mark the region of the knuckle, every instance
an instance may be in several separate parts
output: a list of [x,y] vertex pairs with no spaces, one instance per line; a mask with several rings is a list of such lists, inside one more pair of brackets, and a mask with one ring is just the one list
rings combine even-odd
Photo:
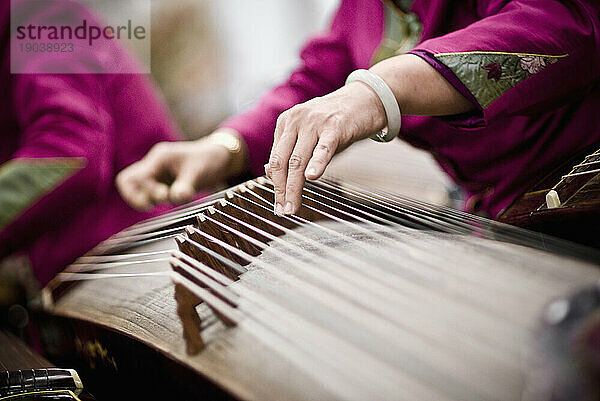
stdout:
[[119,174],[116,178],[116,186],[117,188],[120,192],[127,191],[127,182],[125,178],[120,175]]
[[301,187],[295,184],[291,183],[290,183],[287,185],[286,192],[289,196],[290,195],[294,196],[300,192],[301,188]]
[[285,118],[291,120],[295,118],[298,112],[298,106],[293,106],[292,108],[288,109],[285,113]]
[[294,154],[290,157],[289,164],[289,168],[292,170],[296,170],[301,169],[304,163],[304,159],[301,155]]
[[327,116],[325,120],[325,126],[329,129],[333,131],[341,131],[343,126],[343,120],[341,116],[340,116],[336,113]]
[[127,172],[125,171],[128,169],[126,169],[121,171],[116,175],[115,180],[115,182],[118,184],[122,184],[124,181],[126,177]]
[[169,146],[170,145],[166,142],[160,142],[156,144],[155,144],[151,151],[158,152],[163,152],[167,150]]
[[279,115],[276,122],[277,126],[281,126],[284,124],[288,117],[288,111],[285,111]]
[[162,157],[170,152],[171,148],[171,144],[167,142],[158,142],[160,143],[155,144],[148,153],[147,157],[150,159],[156,159]]
[[281,137],[285,130],[285,123],[279,119],[282,117],[279,117],[276,124],[274,132],[274,136],[277,140],[278,139]]
[[285,195],[286,191],[284,189],[276,187],[274,191],[275,195],[277,198],[281,198],[285,197]]
[[320,144],[327,145],[328,148],[333,151],[339,146],[340,141],[344,136],[344,130],[337,128],[326,127],[322,131],[320,136],[321,138]]
[[328,155],[333,153],[333,145],[329,143],[319,143],[316,148],[317,154],[323,154]]
[[132,173],[131,167],[123,170],[119,173],[117,175],[115,180],[117,185],[117,186],[122,187],[126,186],[131,183],[134,179],[136,177]]
[[310,123],[318,124],[322,124],[325,120],[321,112],[317,110],[311,110],[306,113],[306,121]]
[[304,104],[294,105],[291,109],[290,108],[287,112],[288,115],[293,118],[296,118],[304,114],[306,107]]
[[269,170],[274,171],[281,171],[283,168],[283,164],[281,156],[277,154],[272,154],[269,161]]
[[321,165],[327,162],[328,161],[328,157],[324,154],[317,154],[313,159],[313,163],[314,161],[317,165]]

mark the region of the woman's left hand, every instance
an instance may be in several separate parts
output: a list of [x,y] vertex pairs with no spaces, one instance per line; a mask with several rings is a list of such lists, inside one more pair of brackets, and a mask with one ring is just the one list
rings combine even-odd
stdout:
[[386,124],[386,115],[382,104],[375,92],[362,82],[355,82],[329,94],[295,106],[281,114],[277,121],[269,163],[265,167],[267,175],[271,178],[274,184],[275,200],[275,213],[289,215],[298,211],[302,201],[302,189],[306,179],[313,180],[321,176],[335,153],[340,151],[357,141],[368,137],[382,129]]

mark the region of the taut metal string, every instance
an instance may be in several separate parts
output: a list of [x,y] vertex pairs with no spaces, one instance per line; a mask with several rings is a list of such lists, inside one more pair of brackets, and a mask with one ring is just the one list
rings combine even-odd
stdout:
[[[556,190],[564,181],[566,178],[571,177],[573,173],[575,173],[577,169],[578,171],[578,166],[574,166],[570,172],[565,176],[564,175],[561,179],[552,189]],[[595,152],[592,154],[588,155],[584,158],[584,162],[586,162],[590,159],[595,156],[599,156],[600,154],[600,148],[599,150]]]
[[597,173],[600,173],[600,169],[592,169],[594,170],[590,170],[581,172],[570,173],[566,175],[562,176],[562,179],[579,176]]
[[[394,221],[390,221],[383,218],[338,201],[321,194],[316,194],[319,196],[329,201],[336,203],[353,210],[381,223],[383,224],[377,224],[370,220],[361,217],[327,204],[327,203],[320,201],[306,195],[302,195],[302,197],[332,210],[368,225],[375,226],[379,229],[387,232],[394,237],[398,237],[398,232],[395,231],[388,228],[389,224],[399,227],[406,227]],[[332,215],[309,205],[303,205],[307,208],[328,218],[341,223],[345,225],[353,227],[366,233],[371,233],[369,230],[359,225]],[[267,191],[273,193],[272,189],[258,183],[258,186]],[[392,218],[396,217],[383,212],[382,212],[371,207],[370,209],[389,216]],[[455,233],[461,234],[463,233],[459,231]]]
[[[398,377],[397,372],[389,365],[344,339],[337,336],[293,311],[282,307],[255,291],[244,286],[237,286],[234,291],[245,298],[245,305],[240,305],[244,310],[244,317],[240,316],[235,320],[235,324],[245,326],[248,318],[269,330],[272,336],[284,339],[320,361],[319,365],[324,364],[345,376],[351,373],[355,378],[352,386],[356,385],[360,382],[361,387],[369,388],[374,383],[384,387],[394,386]],[[238,310],[230,307],[208,291],[179,275],[173,275],[173,281],[182,282],[197,294],[202,299],[207,298],[209,303],[220,308],[219,312],[223,312],[228,316],[235,314]],[[307,341],[299,339],[309,339],[319,337],[319,341]],[[369,365],[369,369],[364,368]]]
[[[391,224],[400,227],[405,227],[395,222],[386,220],[380,217],[364,211],[359,211],[364,215],[382,223],[381,225],[334,207],[323,202],[318,201],[303,194],[303,197],[337,212],[359,221],[367,225],[377,227],[379,230],[387,232],[393,238],[398,238],[399,233],[388,228],[387,225]],[[372,235],[372,232],[360,225],[337,217],[308,205],[303,206],[325,217],[356,229],[367,234]],[[260,184],[256,185],[269,192],[273,193],[272,189]],[[325,195],[318,195],[329,200]],[[358,209],[349,206],[353,211]],[[320,226],[322,229],[327,230],[328,228]],[[332,199],[330,200],[337,203],[341,203]],[[294,219],[298,219],[298,216],[293,216]]]
[[243,316],[239,311],[230,304],[226,302],[219,297],[214,295],[208,290],[198,285],[181,275],[174,272],[169,272],[172,281],[176,284],[180,283],[186,287],[190,291],[200,298],[213,309],[229,319],[234,324],[239,324]]
[[116,267],[120,267],[139,264],[146,263],[161,262],[170,260],[168,258],[158,258],[154,259],[147,259],[128,261],[123,261],[103,263],[91,263],[87,264],[77,263],[69,265],[65,271],[68,272],[80,273],[94,271],[99,270],[103,270]]
[[[340,290],[334,285],[337,280],[332,280],[324,274],[302,260],[297,259],[298,267],[311,270],[310,275],[316,278],[318,283],[333,290],[333,291],[324,291],[311,283],[299,279],[293,275],[277,268],[273,265],[258,259],[255,262],[256,266],[277,276],[288,284],[293,286],[306,295],[311,298],[324,303],[346,317],[359,322],[361,318],[368,318],[378,325],[389,325],[388,320],[383,320],[370,312],[366,315],[364,307],[361,308],[350,300],[347,299],[352,292]],[[244,258],[247,254],[241,250],[194,228],[194,231],[205,236],[226,249],[240,257]],[[258,247],[261,242],[248,236],[245,239],[254,243]],[[270,249],[281,257],[285,257],[288,255],[275,249]],[[242,236],[242,233],[232,228],[228,228],[237,235]],[[341,303],[344,305],[337,305]]]
[[137,253],[124,254],[112,255],[97,255],[83,256],[77,259],[73,264],[74,265],[84,264],[101,263],[120,261],[130,259],[139,258],[147,256],[153,256],[165,254],[169,254],[172,252],[169,250],[163,250],[165,251],[160,251]]
[[[489,230],[492,228],[502,228],[510,227],[497,222],[493,223],[498,227],[493,227],[491,223],[479,216],[469,214],[446,208],[440,208],[437,211],[434,206],[429,205],[425,203],[420,204],[415,201],[415,206],[420,208],[413,213],[424,213],[425,210],[430,209],[429,214],[437,214],[448,218],[443,220],[437,219],[439,221],[444,221],[465,228],[460,234],[472,234],[475,232],[482,232],[482,230]],[[352,189],[347,189],[334,186],[328,183],[322,183],[331,188],[337,189],[351,195],[367,200],[375,201],[384,208],[397,209],[401,212],[405,211],[397,206],[397,201],[406,202],[404,198],[394,199],[386,198],[374,193],[377,198],[371,195],[363,194]],[[515,241],[518,239],[531,241],[533,235],[540,237],[544,234],[515,229],[507,234],[503,234],[505,230],[493,232],[494,238],[510,241]],[[384,199],[393,201],[385,204],[381,203]],[[446,232],[448,230],[441,230]]]
[[[562,251],[566,248],[572,248],[572,255],[589,260],[593,259],[598,260],[598,256],[597,253],[590,256],[590,250],[585,247],[572,244],[564,243],[564,241],[554,240],[549,240],[556,244],[558,250],[558,245],[563,244]],[[318,213],[347,225],[353,225],[354,223],[337,218],[319,210],[312,208]],[[534,243],[533,245],[541,249],[546,249],[546,245],[548,241],[540,243]],[[428,250],[422,247],[420,243],[415,243],[410,245],[413,247],[418,247],[426,251]],[[443,255],[439,255],[428,253],[429,258],[436,257],[443,257]],[[272,189],[262,186],[262,188],[272,193]],[[365,228],[361,226],[355,225],[359,230],[365,230]],[[363,219],[362,221],[368,224],[372,224],[373,223]],[[397,236],[398,232],[392,231],[391,234]],[[376,219],[381,219],[376,216],[369,216]],[[433,261],[422,261],[425,263],[429,262],[433,263]],[[532,235],[538,235],[538,233],[532,233]],[[324,206],[332,208],[330,207],[332,206],[326,205]],[[441,231],[447,232],[447,230],[443,230]],[[310,198],[305,196],[305,198],[310,199]],[[392,222],[389,224],[396,224]],[[364,215],[367,212],[363,212]],[[518,240],[516,243],[519,244]],[[340,211],[342,213],[346,212]]]
[[[402,244],[408,253],[412,255],[414,259],[418,259],[422,263],[422,267],[431,266],[431,271],[439,275],[439,273],[435,267],[433,259],[436,258],[441,259],[440,262],[444,263],[448,262],[447,256],[429,253],[427,247],[424,247],[418,243],[409,245],[398,241],[396,245]],[[354,223],[346,221],[322,211],[315,210],[319,213],[325,216],[341,223],[357,229],[369,234],[371,232],[364,227]],[[417,256],[412,248],[418,247],[425,251],[425,252],[421,254],[419,258]],[[386,227],[378,226],[381,229],[387,229],[392,236],[397,236],[400,234]],[[373,225],[374,223],[368,220],[362,219],[363,222],[369,225]],[[455,274],[458,272],[446,272],[446,274]],[[426,254],[429,260],[422,259]],[[483,283],[487,285],[493,286],[493,283]],[[293,218],[298,218],[298,216],[293,216]],[[377,215],[372,217],[377,218]]]
[[[386,298],[391,299],[397,298],[398,294],[394,291],[390,291],[384,284],[378,283],[359,275],[352,271],[346,271],[346,275],[338,276],[329,273],[330,267],[327,263],[323,263],[317,272],[321,275],[326,275],[329,277],[316,277],[327,282],[337,282],[339,286],[341,282],[345,282],[352,287],[347,287],[346,291],[360,291],[361,287],[364,291],[369,280],[372,283],[368,290],[378,295],[387,294]],[[297,245],[283,240],[275,236],[225,213],[220,211],[221,214],[271,240],[294,250],[308,258],[308,260],[314,260],[315,256],[322,258],[317,255],[311,254]],[[296,259],[296,263],[300,263],[307,269],[304,271],[314,270],[314,266],[295,256],[283,252],[270,246],[269,250],[277,254],[284,259],[289,259],[291,255]],[[249,241],[251,237],[208,216],[203,217],[222,227]],[[390,305],[384,304],[379,305],[385,310]],[[373,288],[379,288],[376,292]]]
[[578,168],[592,165],[599,164],[600,164],[600,160],[595,160],[597,161],[585,162],[581,163],[575,166],[574,167],[574,168]]
[[[380,190],[373,190],[374,194],[383,193],[384,198],[390,199],[392,204],[399,202],[404,203],[413,203],[417,209],[423,208],[438,209],[440,213],[456,215],[458,219],[465,220],[474,220],[479,232],[485,228],[485,237],[497,240],[531,247],[537,249],[573,256],[585,260],[593,261],[597,263],[600,258],[600,254],[588,247],[574,243],[569,242],[538,232],[528,230],[496,221],[492,221],[476,215],[445,207],[437,206]],[[335,183],[326,179],[320,181],[320,184],[334,186],[334,188],[344,191],[346,190],[340,187]],[[362,198],[370,196],[353,189],[355,196]],[[344,186],[348,185],[353,186],[345,181]]]
[[[546,235],[542,233],[531,231],[494,221],[490,221],[478,216],[469,214],[455,210],[444,208],[439,211],[441,213],[450,213],[456,215],[458,219],[462,220],[471,219],[476,221],[478,225],[472,228],[472,230],[480,232],[486,230],[484,237],[489,237],[493,234],[493,239],[523,245],[527,245],[538,249],[545,250],[564,251],[567,247],[573,256],[581,257],[585,259],[589,259],[589,250],[582,246],[565,242]],[[362,198],[370,198],[372,196],[352,190],[353,195]],[[392,205],[398,201],[402,202],[406,199],[393,194]],[[428,204],[417,201],[409,200],[419,206],[423,205],[427,206]],[[467,231],[462,234],[472,234]],[[429,209],[436,207],[429,205]],[[322,183],[330,186],[331,184]],[[340,190],[345,191],[341,187]],[[474,230],[477,226],[478,230]]]
[[218,199],[213,200],[207,200],[191,207],[184,209],[181,211],[171,212],[164,215],[158,216],[152,219],[141,222],[117,234],[114,238],[127,238],[141,234],[143,234],[174,224],[191,219],[201,210],[216,202]]
[[[240,275],[247,271],[246,268],[225,257],[205,246],[199,243],[188,237],[187,237],[181,235],[176,238],[178,239],[187,242],[195,247],[200,249],[216,259],[231,269],[239,275]],[[252,258],[249,256],[247,260],[251,262]],[[196,230],[193,226],[188,226]]]
[[[287,216],[282,216],[287,220],[300,225],[310,225],[329,233],[343,241],[348,241],[360,249],[364,250],[364,253],[353,253],[359,257],[356,257],[343,252],[330,245],[319,243],[305,235],[294,231],[246,210],[231,202],[226,202],[230,205],[292,236],[316,245],[319,249],[325,249],[339,260],[346,264],[350,262],[353,268],[357,268],[364,274],[370,275],[378,280],[399,282],[395,276],[390,276],[389,271],[382,270],[374,261],[379,261],[381,266],[393,265],[399,267],[411,276],[406,278],[424,280],[431,280],[437,278],[434,271],[430,270],[420,265],[421,269],[413,268],[409,268],[405,263],[401,263],[397,255],[393,255],[389,252],[380,252],[376,255],[366,253],[371,249],[367,245],[351,236],[345,236],[336,231],[317,223],[306,220],[298,216],[291,217]],[[257,203],[238,194],[239,197],[248,201],[265,210],[269,210],[268,208]],[[370,264],[372,268],[365,270],[364,267],[365,262]],[[374,231],[371,235],[378,235]],[[254,193],[250,189],[249,192]]]
[[[352,294],[361,293],[358,289],[350,290],[334,276],[328,277],[327,273],[297,258],[295,267],[303,270],[316,278],[318,283],[333,290],[329,292],[321,290],[315,286],[299,279],[259,259],[255,261],[257,266],[278,276],[287,283],[294,286],[308,297],[324,303],[329,307],[336,310],[347,318],[357,321],[361,319],[368,319],[373,327],[388,327],[393,323],[398,327],[397,319],[392,317],[390,322],[390,315],[384,312],[369,300],[369,305],[356,305]],[[243,258],[246,253],[192,227],[195,233],[201,234],[230,251]],[[257,246],[265,246],[261,242],[230,227],[224,227]],[[289,255],[273,248],[269,248],[275,253],[287,259]],[[411,328],[401,324],[402,330],[411,330]],[[220,223],[205,216],[206,220],[211,220],[216,224]],[[235,286],[231,288],[235,293],[239,286]],[[366,312],[358,308],[360,306],[371,312]],[[339,293],[343,298],[334,294]],[[390,310],[394,312],[395,308]],[[377,316],[381,314],[382,318]],[[392,332],[387,330],[388,334]]]
[[170,234],[180,231],[181,227],[175,227],[169,229],[141,234],[133,234],[130,236],[115,238],[117,237],[112,237],[103,242],[104,247],[118,246],[123,244],[132,242],[137,243],[148,239],[163,238],[167,237]]
[[174,234],[170,234],[154,238],[151,238],[143,240],[138,240],[134,242],[123,242],[116,245],[104,246],[101,244],[93,250],[99,253],[105,253],[107,249],[113,252],[123,252],[129,249],[159,241],[165,240],[171,238],[175,238],[180,234],[183,226],[177,229]]
[[[564,249],[566,244],[544,235],[486,220],[481,217],[433,205],[377,190],[367,194],[346,183],[343,187],[324,178],[319,184],[308,182],[302,194],[303,198],[322,207],[303,205],[309,209],[329,219],[357,229],[373,236],[382,235],[353,222],[358,221],[383,232],[394,238],[399,238],[399,233],[388,228],[390,224],[399,227],[422,225],[444,232],[463,234],[472,234],[480,232],[486,237],[493,233],[495,239],[528,245],[547,250],[547,244]],[[155,228],[178,223],[191,219],[199,212],[205,211],[217,201],[223,201],[227,204],[253,216],[294,237],[314,242],[308,237],[255,214],[222,198],[215,198],[207,201],[198,201],[193,204],[158,218],[142,223],[124,231],[127,235],[116,236],[104,242],[100,249],[109,249],[113,252],[157,241],[175,237],[182,232],[183,225],[154,232],[147,231]],[[132,254],[84,256],[68,268],[66,272],[83,272],[151,262],[163,262],[164,258],[148,258],[168,253],[169,250]],[[257,181],[250,181],[247,186],[243,184],[238,185],[239,192],[229,191],[222,193],[227,195],[231,194],[264,209],[268,209],[239,193],[248,193],[268,206],[274,205],[251,189],[254,185],[273,194],[273,189],[262,184],[269,183],[272,187],[272,182],[261,176]],[[323,225],[297,216],[280,216],[300,226],[311,225],[355,244],[362,249],[369,248],[348,233],[341,233]],[[359,265],[360,260],[356,257],[344,253],[330,246],[325,246],[330,254],[340,261],[355,267]],[[375,256],[380,260],[400,266],[388,251],[384,251]],[[566,246],[577,256],[585,250],[581,247],[570,244]],[[565,176],[569,177],[600,172],[600,168],[579,173],[575,172]],[[322,208],[327,208],[352,220],[348,221],[326,212]],[[599,161],[586,161],[575,168],[600,163]],[[386,210],[408,216],[413,220],[407,220],[394,214],[389,214]],[[347,198],[330,190],[336,190],[348,196]],[[345,210],[335,207],[331,203],[342,206]],[[358,253],[359,257],[366,259],[366,255]],[[357,199],[363,199],[367,204],[362,204]],[[374,205],[384,210],[370,206]]]
[[[434,218],[430,215],[422,211],[420,212],[416,212],[406,208],[395,205],[392,207],[386,204],[379,202],[377,205],[382,208],[387,210],[400,212],[413,218],[419,221],[421,224],[435,227],[441,231],[443,227],[447,232],[450,230],[454,230],[456,234],[461,234],[472,231],[472,227],[468,226],[468,231],[461,231],[459,225],[455,223],[454,225],[450,224],[443,220]],[[346,198],[319,187],[319,190],[328,194],[327,195],[308,189],[306,192],[336,203],[343,206],[348,206],[343,201],[333,199],[332,196],[363,207],[377,213],[385,213],[385,216],[391,220],[397,222],[399,218],[397,215],[387,213],[367,205],[363,205],[353,199]],[[354,210],[361,210],[358,208],[351,208]],[[339,189],[343,192],[343,187]],[[306,198],[310,200],[314,198]],[[403,225],[398,223],[397,223],[397,225]]]
[[[400,264],[397,255],[393,255],[386,251],[375,255],[368,255],[366,253],[357,253],[358,256],[363,258],[365,262],[374,265],[373,262],[377,260],[384,262],[383,266],[391,264],[401,268],[411,275],[410,279],[417,277],[421,280],[425,279],[429,280],[436,279],[437,275],[435,270],[431,270],[429,266],[420,265],[419,268],[410,268],[405,264]],[[299,216],[280,216],[289,221],[302,226],[312,226],[329,233],[344,241],[349,241],[354,245],[363,250],[367,251],[373,249],[350,235],[345,235],[329,228],[318,223],[307,220]],[[287,233],[299,238],[314,242],[315,241],[302,234],[297,233],[260,216],[256,215],[255,217],[260,219]],[[318,245],[326,248],[332,252],[346,257],[350,256],[329,245],[319,243]],[[254,201],[236,193],[234,195],[265,210],[270,211],[268,207],[261,205]],[[235,207],[244,212],[253,215],[254,214],[230,202],[226,202],[231,206]],[[247,192],[262,199],[269,204],[265,199],[251,190],[247,190]],[[376,273],[375,270],[382,271],[376,267],[373,271],[369,270],[370,273]],[[358,266],[363,266],[364,262],[359,262]],[[371,235],[377,235],[377,232],[370,232]]]
[[[225,191],[221,191],[197,200],[196,200],[174,209],[164,214],[146,220],[138,223],[126,229],[115,235],[115,238],[122,238],[154,230],[192,218],[198,213],[218,201],[224,196]],[[235,186],[229,190],[235,190],[236,186]]]
[[[372,202],[381,207],[386,207],[401,212],[407,212],[398,203],[398,201],[392,202],[388,202],[392,199],[383,197],[374,192],[373,195],[360,193],[352,188],[346,188],[346,183],[342,186],[331,183],[327,180],[323,180],[322,185],[329,188],[340,191],[348,195],[364,199]],[[462,222],[461,227],[466,228],[469,233],[474,229],[473,225],[467,222],[472,221],[476,219],[470,217],[476,215],[462,214],[458,213],[454,214],[449,212],[456,210],[452,209],[446,209],[436,210],[435,207],[424,202],[420,210],[409,210],[413,213],[423,212],[426,216],[438,215],[441,217],[445,217],[450,220],[442,220],[438,217],[437,220],[449,223]],[[337,194],[331,192],[311,182],[306,183],[312,187],[338,197],[344,198]],[[407,199],[400,198],[405,207],[409,207]]]
[[205,285],[211,290],[216,293],[218,297],[227,302],[233,307],[237,307],[238,300],[237,297],[228,286],[223,285],[217,281],[211,276],[204,274],[205,270],[201,272],[189,266],[179,259],[173,258],[171,261],[172,265],[176,266],[184,270],[188,274]]
[[[416,207],[423,208],[444,215],[453,216],[464,221],[490,222],[480,216],[459,211],[455,209],[435,205],[409,198],[382,190],[369,188],[369,191],[376,195],[380,202],[384,201],[393,203],[400,202],[407,204],[412,204]],[[362,196],[356,185],[352,185],[352,181],[344,181],[343,186],[336,183],[326,178],[319,181],[319,183],[330,188],[339,190],[355,196]],[[309,183],[309,185],[314,185],[313,183]]]
[[[414,228],[422,228],[422,226],[417,226],[413,223],[396,215],[393,215],[381,210],[376,209],[367,205],[363,205],[353,199],[341,198],[346,201],[358,205],[358,208],[345,203],[307,189],[304,191],[314,194],[326,200],[350,209],[355,212],[365,215],[380,222],[385,226],[391,225],[403,227],[410,226]],[[423,226],[436,227],[439,231],[449,232],[450,229],[456,234],[463,234],[465,233],[451,226],[446,223],[442,224],[429,220],[425,217],[412,213],[412,217],[416,220],[420,221]],[[374,222],[359,218],[359,216],[339,209],[324,202],[320,201],[303,194],[302,197],[332,210],[343,214],[351,218],[359,220],[367,224],[372,224]],[[376,213],[382,214],[389,219],[386,219],[360,209],[360,207],[371,210]],[[272,189],[260,184],[256,184],[261,188],[274,194]],[[323,214],[323,212],[309,205],[303,205],[309,209]],[[328,214],[325,215],[329,218],[335,218]],[[268,181],[272,185],[272,181]]]
[[172,253],[173,258],[176,258],[184,261],[204,274],[210,277],[217,282],[225,286],[231,285],[234,281],[230,279],[221,273],[211,268],[199,261],[193,258],[178,250],[174,250]]
[[[398,286],[398,295],[403,295],[408,292],[417,288],[422,292],[425,290],[433,295],[435,294],[436,290],[435,286],[431,287],[431,288],[427,286],[423,287],[423,282],[418,283],[416,287],[409,284],[409,281],[399,280],[398,281],[394,280]],[[486,282],[481,284],[495,291],[495,285],[491,282]],[[361,269],[361,274],[366,274],[373,269],[373,264],[370,264],[369,269]],[[459,280],[464,278],[460,275],[457,275],[456,272],[452,272],[452,276],[453,274]],[[238,233],[236,229],[227,228],[233,232]],[[405,299],[405,307],[408,301],[410,304],[410,299]],[[254,244],[261,244],[256,240],[254,240]],[[432,269],[433,272],[438,273],[439,277],[439,271]],[[410,252],[414,259],[415,257],[414,252]],[[252,241],[252,238],[244,237],[251,241]],[[422,270],[424,270],[424,266],[421,265]],[[365,285],[368,284],[364,279]],[[447,261],[446,259],[441,262]],[[430,260],[426,262],[431,262]],[[254,228],[252,228],[255,232]],[[425,253],[422,254],[425,255]],[[431,284],[431,282],[428,283]]]
[[128,273],[114,273],[106,274],[102,273],[94,274],[79,273],[73,272],[63,272],[58,274],[56,278],[63,282],[72,281],[82,281],[91,280],[106,279],[125,278],[148,277],[166,276],[170,276],[171,271],[161,271],[157,272],[150,272]]
[[[382,296],[384,293],[388,299],[398,299],[402,297],[402,293],[397,291],[388,291],[377,283],[373,283],[374,286],[380,288],[380,290],[373,290],[374,287],[368,287],[369,281],[362,276],[358,276],[353,272],[349,271],[343,276],[336,275],[329,273],[331,267],[327,264],[322,264],[317,267],[287,253],[285,253],[275,248],[269,248],[270,251],[283,259],[288,260],[291,256],[297,261],[293,264],[297,268],[302,268],[302,270],[315,278],[321,283],[328,286],[337,292],[349,296],[354,293],[360,293],[361,290],[371,292],[375,295]],[[285,246],[294,248],[294,244],[289,244],[260,229],[255,227],[232,216],[227,215],[227,217],[268,238],[281,243]],[[261,242],[233,228],[229,227],[218,221],[205,216],[206,220],[211,220],[216,224],[257,245]],[[389,302],[380,303],[368,298],[369,308],[374,311],[384,311],[389,309]],[[315,259],[313,254],[308,253],[308,257]],[[307,252],[300,248],[301,253],[307,254]]]

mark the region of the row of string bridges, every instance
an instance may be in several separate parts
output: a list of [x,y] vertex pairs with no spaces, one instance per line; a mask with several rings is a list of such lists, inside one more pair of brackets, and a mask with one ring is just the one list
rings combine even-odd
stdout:
[[[293,230],[298,227],[307,227],[329,233],[334,237],[348,241],[357,249],[366,249],[361,241],[327,227],[322,221],[332,221],[367,235],[377,234],[385,240],[398,240],[398,234],[395,230],[406,227],[431,230],[453,234],[485,237],[552,250],[553,246],[560,246],[563,251],[565,243],[534,233],[487,220],[481,217],[375,190],[364,191],[351,182],[341,185],[326,179],[316,182],[308,182],[303,192],[303,206],[296,216],[275,216],[273,212],[273,186],[271,181],[263,176],[259,178],[237,186],[204,203],[198,202],[144,223],[134,226],[129,230],[108,240],[96,249],[97,255],[91,254],[84,256],[66,269],[68,273],[96,272],[102,270],[168,260],[170,251],[131,253],[125,251],[151,242],[175,239],[185,233],[187,227],[196,225],[207,230],[194,234],[204,238],[199,242],[206,241],[206,246],[239,265],[247,264],[260,253],[261,247],[256,241],[264,246],[272,241],[284,245],[286,241],[277,239],[285,233],[288,238],[307,239]],[[361,257],[329,249],[331,260],[357,266],[366,261]],[[394,264],[394,256],[384,251],[368,262],[377,265]],[[249,256],[243,261],[237,260],[241,257],[225,250],[222,245],[216,246],[217,241],[241,248]],[[421,268],[417,275],[436,275],[431,271]],[[405,248],[406,252],[415,252],[415,244],[411,244],[411,249]],[[211,263],[215,265],[222,264],[212,258]],[[578,250],[575,245],[572,250],[577,254]],[[312,243],[313,248],[321,245]]]

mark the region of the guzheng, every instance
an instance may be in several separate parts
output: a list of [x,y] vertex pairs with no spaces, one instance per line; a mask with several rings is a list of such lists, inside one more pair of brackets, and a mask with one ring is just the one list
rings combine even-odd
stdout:
[[522,195],[500,216],[500,220],[506,223],[542,232],[599,248],[600,244],[600,236],[596,235],[596,230],[600,221],[600,150],[594,145],[595,152],[590,153],[590,148],[584,150],[536,184],[532,189]]
[[58,400],[71,401],[92,399],[83,390],[83,384],[75,370],[57,368],[30,348],[17,337],[9,332],[0,331],[0,400],[13,401],[38,400]]
[[131,393],[180,399],[204,397],[250,399],[307,399],[494,400],[536,399],[535,377],[540,367],[535,337],[541,324],[556,324],[568,314],[560,300],[584,287],[595,286],[600,277],[599,254],[595,250],[472,215],[375,190],[366,190],[351,183],[340,184],[328,179],[307,183],[303,193],[303,205],[298,215],[287,217],[273,215],[273,184],[264,176],[122,231],[67,268],[44,291],[44,307],[54,320],[54,349],[76,356],[91,372],[88,377],[77,367],[86,382],[102,376],[98,389],[130,388]]

